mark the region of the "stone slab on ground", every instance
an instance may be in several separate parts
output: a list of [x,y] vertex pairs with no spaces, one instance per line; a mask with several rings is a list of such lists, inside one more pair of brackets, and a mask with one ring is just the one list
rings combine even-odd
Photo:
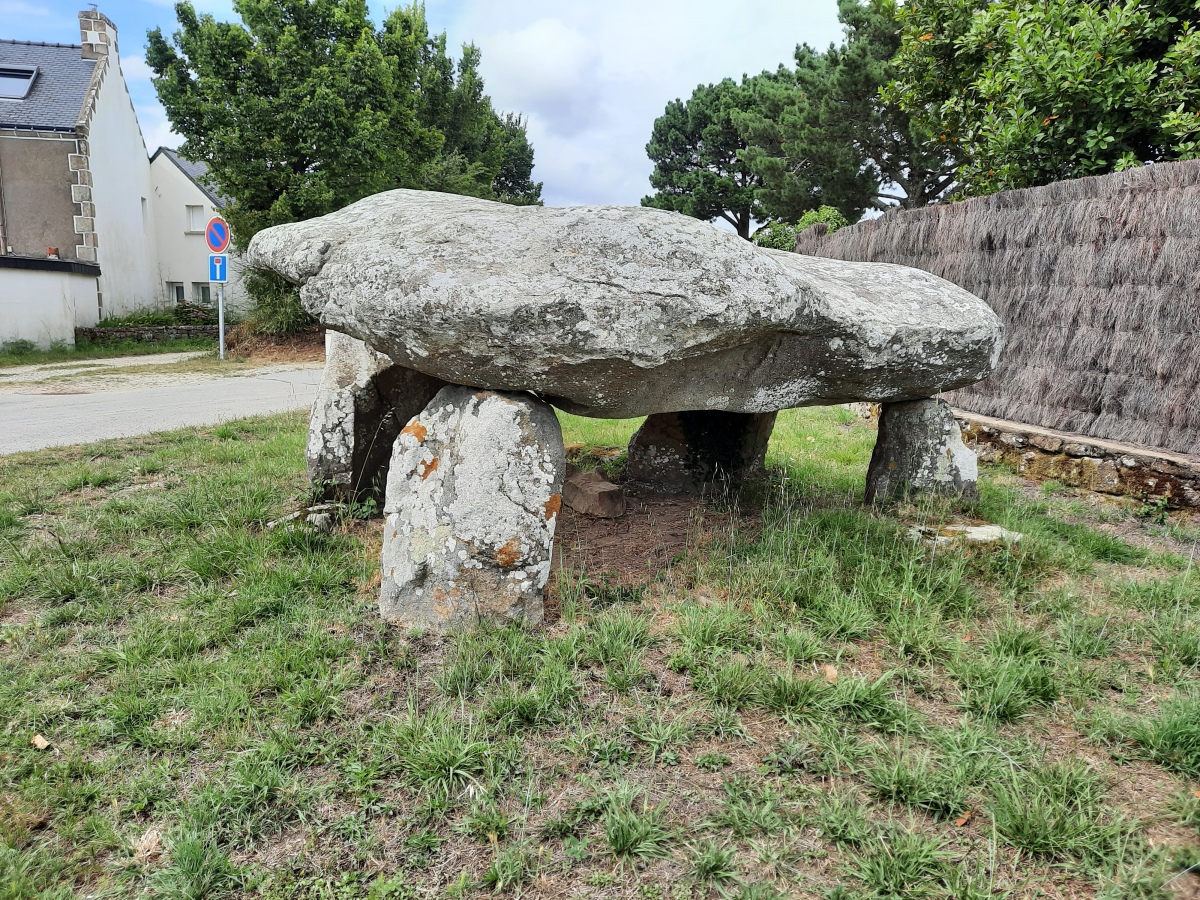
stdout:
[[564,504],[581,514],[600,518],[618,518],[626,512],[626,498],[623,488],[608,481],[596,470],[573,472],[564,480],[562,491]]

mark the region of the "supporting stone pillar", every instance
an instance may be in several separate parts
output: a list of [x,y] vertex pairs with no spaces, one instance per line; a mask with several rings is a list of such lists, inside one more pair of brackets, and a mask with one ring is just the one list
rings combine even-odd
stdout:
[[368,495],[382,501],[382,492],[392,445],[403,424],[423,409],[445,382],[394,364],[391,359],[352,337],[329,330],[326,335],[326,366],[311,413],[306,454],[309,478],[317,498],[326,501],[351,501]]
[[384,619],[406,626],[444,630],[485,620],[500,621],[520,619],[535,625],[543,620],[543,593],[550,570],[553,537],[562,500],[560,491],[566,464],[561,431],[552,407],[529,394],[496,392],[448,385],[402,429],[394,444],[387,481],[380,606]]
[[963,444],[960,428],[948,404],[941,400],[931,398],[912,401],[883,404],[879,422],[879,432],[867,474],[865,499],[867,503],[888,502],[911,492],[927,492],[973,499],[977,497],[977,455]]
[[697,493],[712,482],[740,483],[763,472],[767,447],[776,417],[775,413],[750,414],[715,411],[686,411],[650,415],[630,441],[625,472],[627,480],[647,485],[666,492]]

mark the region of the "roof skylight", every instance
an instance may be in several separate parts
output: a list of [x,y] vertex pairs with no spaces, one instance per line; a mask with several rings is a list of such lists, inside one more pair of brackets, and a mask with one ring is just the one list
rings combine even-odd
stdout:
[[0,66],[0,99],[15,100],[22,100],[27,97],[37,75],[37,67],[15,66]]

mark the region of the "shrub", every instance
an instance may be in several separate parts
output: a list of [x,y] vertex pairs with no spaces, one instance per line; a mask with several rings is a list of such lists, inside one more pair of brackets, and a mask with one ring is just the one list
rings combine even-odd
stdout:
[[9,356],[25,356],[36,352],[38,348],[34,342],[23,339],[18,339],[0,344],[0,355]]
[[259,270],[247,269],[244,284],[252,302],[246,324],[250,333],[277,336],[288,336],[302,332],[314,326],[317,322],[301,305],[298,288],[275,274]]
[[[212,325],[217,323],[218,315],[216,306],[204,306],[185,302],[181,302],[173,306],[139,310],[122,316],[109,316],[98,322],[97,328],[159,327],[182,325]],[[230,319],[227,309],[227,324]]]
[[818,209],[808,211],[794,224],[778,221],[769,223],[756,231],[752,239],[757,246],[793,252],[797,235],[815,223],[823,223],[827,226],[829,235],[850,223],[835,207],[823,206]]

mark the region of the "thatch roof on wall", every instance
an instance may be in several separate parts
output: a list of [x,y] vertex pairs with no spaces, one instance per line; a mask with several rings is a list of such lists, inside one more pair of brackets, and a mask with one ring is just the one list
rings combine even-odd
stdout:
[[1006,323],[1006,346],[995,374],[983,382],[947,395],[949,402],[975,413],[1108,439],[1193,453],[1200,452],[1200,160],[1145,167],[916,210],[896,211],[825,236],[811,229],[798,236],[797,252],[848,260],[892,262],[920,268],[952,281],[984,299]]

